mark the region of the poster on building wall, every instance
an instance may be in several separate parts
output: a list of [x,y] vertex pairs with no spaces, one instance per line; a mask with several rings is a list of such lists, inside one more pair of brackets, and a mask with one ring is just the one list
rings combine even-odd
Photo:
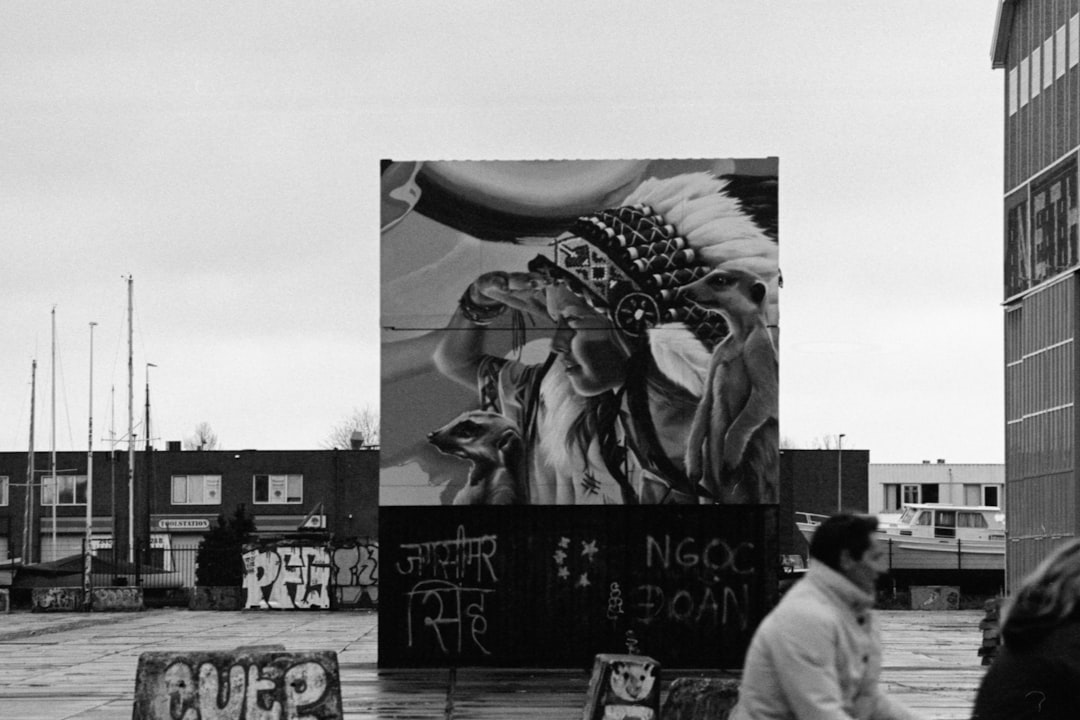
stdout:
[[659,660],[664,667],[739,668],[753,632],[767,609],[775,604],[778,587],[777,506],[715,505],[587,508],[562,506],[462,507],[451,513],[437,507],[383,507],[380,528],[380,553],[379,667],[443,667],[472,666],[589,668],[596,653],[637,651]]
[[1031,183],[1029,196],[1021,196],[1006,203],[1005,297],[1017,294],[1077,266],[1080,262],[1078,255],[1078,228],[1080,224],[1077,208],[1077,163],[1074,157]]
[[382,368],[380,505],[540,505],[769,504],[778,502],[778,295],[777,158],[702,160],[382,162],[381,258]]

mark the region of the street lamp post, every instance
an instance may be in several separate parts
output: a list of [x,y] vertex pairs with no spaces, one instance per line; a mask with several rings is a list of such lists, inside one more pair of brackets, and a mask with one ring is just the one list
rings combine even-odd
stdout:
[[842,512],[842,441],[845,436],[846,435],[842,433],[838,435],[838,463],[837,486],[837,513]]

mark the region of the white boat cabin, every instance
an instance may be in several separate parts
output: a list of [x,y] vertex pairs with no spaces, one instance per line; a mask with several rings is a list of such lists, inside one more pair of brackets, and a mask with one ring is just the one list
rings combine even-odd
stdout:
[[904,505],[901,514],[879,517],[879,530],[889,535],[942,538],[958,538],[962,540],[1005,540],[1005,516],[999,507],[925,503]]

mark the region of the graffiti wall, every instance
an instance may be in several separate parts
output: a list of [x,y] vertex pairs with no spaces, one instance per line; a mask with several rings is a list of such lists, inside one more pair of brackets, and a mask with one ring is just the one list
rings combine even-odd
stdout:
[[308,543],[283,541],[279,543],[246,547],[244,553],[245,576],[243,585],[246,596],[245,608],[251,609],[330,609],[331,562],[329,548]]
[[337,655],[333,651],[289,653],[285,652],[236,652],[191,653],[149,652],[140,654],[137,670],[133,718],[137,720],[241,720],[245,718],[320,718],[340,720],[343,716]]
[[354,540],[341,544],[335,544],[332,549],[333,588],[337,607],[374,607],[378,606],[379,588],[379,546],[375,540]]
[[382,458],[379,505],[539,505],[772,504],[778,502],[778,291],[777,160],[751,160],[496,162],[384,162],[382,176]]
[[667,667],[739,667],[754,628],[777,597],[777,506],[728,506],[715,504],[589,508],[518,506],[495,511],[485,508],[382,508],[380,549],[387,562],[382,579],[379,634],[379,663],[382,667],[459,665],[589,667],[598,652],[626,652],[629,642]]

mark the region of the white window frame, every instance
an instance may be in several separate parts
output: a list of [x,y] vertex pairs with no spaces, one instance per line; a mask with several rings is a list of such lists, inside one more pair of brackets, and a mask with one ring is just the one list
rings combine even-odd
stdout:
[[0,476],[0,506],[7,506],[9,503],[9,476]]
[[[86,506],[86,493],[87,475],[60,475],[59,480],[59,501],[56,506]],[[50,507],[54,504],[54,488],[56,484],[54,476],[43,476],[41,483],[41,506]],[[71,496],[69,500],[65,501],[67,496]],[[80,499],[80,487],[82,491]]]
[[[252,495],[253,504],[262,505],[284,505],[303,504],[303,475],[297,474],[258,474],[253,476]],[[258,499],[260,483],[265,483],[265,500]]]
[[[172,505],[221,505],[221,487],[222,477],[218,475],[173,475],[171,479],[170,492],[170,501]],[[183,488],[182,498],[177,491],[182,484]],[[197,488],[197,494],[193,491]]]

